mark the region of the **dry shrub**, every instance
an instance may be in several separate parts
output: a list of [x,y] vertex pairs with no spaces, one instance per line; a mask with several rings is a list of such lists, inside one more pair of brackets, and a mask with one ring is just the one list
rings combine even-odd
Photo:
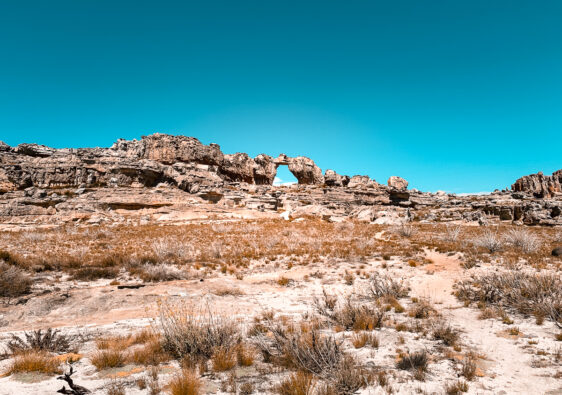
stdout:
[[41,329],[29,332],[24,332],[23,339],[13,334],[7,344],[9,351],[14,354],[32,350],[39,351],[47,351],[59,353],[66,353],[72,351],[72,338],[66,335],[61,334],[59,330],[53,330],[52,328],[48,328],[45,332]]
[[144,282],[161,282],[166,281],[181,280],[187,278],[186,272],[173,265],[167,264],[145,264],[140,267],[134,268],[129,268],[129,272],[133,275],[137,275]]
[[145,365],[156,366],[162,363],[169,361],[171,358],[170,354],[165,351],[162,346],[162,342],[158,339],[154,339],[149,341],[140,348],[133,350],[129,355],[128,360],[136,364]]
[[312,395],[316,381],[312,374],[305,372],[299,371],[292,374],[287,378],[283,380],[273,388],[274,392],[281,395]]
[[337,394],[355,394],[358,390],[367,386],[373,381],[373,375],[369,372],[358,365],[355,359],[349,355],[345,355],[341,361],[337,369],[334,373],[330,381],[332,386],[335,388]]
[[255,359],[255,355],[254,350],[245,344],[241,343],[236,346],[236,356],[237,362],[239,366],[249,366],[253,365]]
[[400,358],[396,365],[398,369],[405,370],[419,370],[424,372],[427,371],[428,363],[428,356],[427,351],[423,350],[417,352],[404,354],[400,356]]
[[409,292],[407,286],[404,285],[402,281],[397,280],[387,275],[379,276],[381,275],[373,275],[370,280],[368,291],[369,295],[377,299],[390,296],[398,299],[407,296]]
[[449,325],[444,323],[440,323],[434,328],[433,333],[433,339],[443,341],[444,344],[448,346],[454,346],[458,342],[459,338],[459,332],[453,328]]
[[176,358],[180,359],[186,356],[210,358],[217,347],[232,348],[239,338],[239,328],[237,323],[226,317],[214,314],[210,307],[198,308],[188,304],[179,304],[173,305],[165,303],[159,303],[159,329],[162,336],[164,349]]
[[379,343],[379,339],[375,335],[371,333],[362,332],[360,333],[356,333],[352,335],[351,340],[352,344],[356,349],[361,348],[367,345],[370,345],[378,349]]
[[461,225],[455,225],[447,224],[445,230],[445,234],[443,238],[445,241],[453,243],[457,241],[462,229]]
[[183,369],[180,373],[175,375],[172,379],[169,384],[171,395],[199,395],[202,393],[201,390],[202,384],[196,373],[192,370],[187,369]]
[[468,380],[470,381],[473,380],[476,375],[476,366],[475,362],[473,358],[467,357],[466,359],[461,362],[461,369],[460,374]]
[[276,281],[278,285],[283,286],[288,286],[290,284],[291,280],[289,278],[282,276],[276,280]]
[[338,300],[324,292],[322,298],[314,298],[314,304],[315,308],[318,313],[346,329],[361,330],[371,330],[381,327],[385,315],[384,311],[375,306],[366,305],[366,304],[361,305],[353,301],[350,296],[342,300]]
[[127,355],[123,351],[119,350],[102,350],[95,352],[91,359],[91,363],[95,366],[97,370],[120,367],[124,366],[127,360]]
[[125,384],[122,382],[112,381],[109,385],[106,392],[107,395],[126,395]]
[[239,394],[242,395],[249,395],[253,394],[255,389],[253,384],[250,382],[246,382],[242,384],[239,389]]
[[218,372],[222,372],[230,370],[236,366],[237,360],[235,351],[232,349],[224,347],[217,347],[214,351],[211,359],[212,363],[213,371]]
[[445,387],[445,393],[448,395],[458,395],[462,393],[464,393],[468,391],[468,384],[462,380],[458,380],[458,381],[451,383],[447,384]]
[[420,319],[426,319],[437,314],[437,312],[430,303],[426,300],[420,300],[420,301],[411,306],[409,310],[408,315],[413,318]]
[[289,331],[283,324],[269,322],[262,324],[267,328],[266,333],[258,333],[255,337],[255,343],[262,353],[266,362],[273,362],[284,367],[304,371],[324,377],[328,377],[338,366],[344,355],[341,343],[332,336],[319,334],[317,330],[313,329],[303,332],[300,328],[292,326]]
[[31,288],[31,281],[27,275],[19,268],[8,264],[0,260],[0,297],[17,297],[29,293]]
[[44,351],[26,351],[15,355],[14,360],[8,370],[8,374],[20,373],[35,372],[50,374],[58,374],[62,373],[60,366],[61,362],[57,358],[53,357],[48,353]]
[[72,279],[82,281],[94,281],[100,279],[113,279],[117,277],[119,273],[118,269],[114,267],[85,267],[76,270],[73,272]]
[[127,348],[131,345],[131,336],[109,336],[107,337],[97,338],[95,341],[96,345],[99,350],[123,350]]
[[510,229],[505,236],[506,242],[510,245],[518,249],[527,254],[533,253],[540,249],[541,244],[539,239],[530,230],[523,228],[516,228],[514,229]]
[[472,241],[475,246],[483,248],[487,250],[491,253],[497,252],[503,249],[504,243],[502,239],[498,235],[497,230],[496,232],[486,229],[482,235],[481,235]]
[[559,274],[554,273],[548,274],[529,273],[512,271],[504,271],[504,272],[481,275],[472,279],[457,283],[457,297],[468,302],[480,302],[514,310],[525,315],[535,315],[539,314],[549,318],[559,326],[562,321],[562,280]]
[[413,225],[409,224],[402,224],[392,228],[393,233],[394,233],[401,236],[406,238],[410,238],[411,237],[417,233],[417,230]]

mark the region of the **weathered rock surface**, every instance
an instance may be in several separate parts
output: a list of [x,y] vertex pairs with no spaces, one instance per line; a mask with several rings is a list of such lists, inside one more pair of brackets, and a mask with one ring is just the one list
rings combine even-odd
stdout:
[[387,181],[387,185],[392,188],[399,190],[406,190],[408,186],[409,182],[404,179],[400,177],[395,176],[391,176]]
[[546,176],[541,172],[534,174],[524,176],[515,181],[511,188],[514,192],[521,192],[530,193],[539,198],[547,197],[551,197],[556,195],[562,193],[562,169],[557,171],[556,171],[550,176]]
[[[303,216],[317,216],[334,222],[347,218],[377,223],[394,224],[411,220],[424,222],[447,221],[474,221],[482,224],[494,221],[506,221],[529,225],[562,225],[562,195],[558,194],[562,170],[552,176],[532,175],[517,180],[512,191],[497,191],[489,195],[460,196],[444,193],[427,193],[407,189],[407,180],[392,176],[384,186],[367,176],[345,176],[328,169],[323,176],[321,169],[310,159],[302,156],[293,158],[282,154],[275,158],[263,153],[253,158],[244,153],[224,154],[216,144],[205,145],[195,138],[157,134],[137,140],[119,140],[110,148],[56,149],[35,144],[22,144],[14,148],[0,142],[0,225],[5,226],[75,223],[134,223],[146,221],[180,222],[215,216],[229,218],[262,216],[292,218]],[[279,166],[287,166],[299,181],[298,185],[278,187],[272,185]]]

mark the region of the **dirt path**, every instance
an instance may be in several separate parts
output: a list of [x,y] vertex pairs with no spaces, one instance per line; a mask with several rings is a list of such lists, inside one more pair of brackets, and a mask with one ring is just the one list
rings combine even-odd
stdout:
[[536,325],[530,319],[520,323],[518,318],[517,326],[523,331],[523,336],[508,336],[505,331],[510,326],[493,319],[483,320],[478,319],[478,312],[473,308],[466,308],[453,296],[453,284],[465,275],[457,257],[428,251],[427,256],[433,263],[422,267],[426,274],[412,282],[412,296],[428,298],[450,323],[454,327],[462,331],[461,337],[464,348],[471,349],[486,357],[478,363],[484,375],[471,385],[470,392],[478,393],[517,394],[562,394],[562,384],[553,377],[556,369],[540,368],[532,368],[534,356],[527,347],[530,339],[525,336],[525,329],[532,327],[533,340],[540,342],[541,338],[547,339],[552,338],[550,323],[541,327]]

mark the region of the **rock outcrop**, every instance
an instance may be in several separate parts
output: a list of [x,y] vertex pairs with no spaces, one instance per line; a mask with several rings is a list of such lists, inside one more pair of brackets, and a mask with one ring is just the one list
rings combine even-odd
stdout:
[[562,192],[562,169],[557,171],[556,171],[550,176],[546,176],[541,172],[521,177],[511,186],[512,191],[517,192],[521,192],[533,194],[536,197],[542,198],[545,197],[551,197]]
[[387,181],[387,185],[392,188],[399,190],[407,190],[408,184],[410,183],[404,179],[400,177],[395,176],[391,176]]
[[[498,191],[488,195],[460,196],[444,193],[426,193],[415,190],[407,190],[408,182],[400,177],[391,177],[385,186],[365,175],[346,176],[327,169],[324,175],[312,159],[303,156],[292,157],[282,154],[277,157],[261,154],[253,158],[244,153],[224,154],[217,144],[206,145],[191,137],[156,134],[137,140],[119,140],[109,148],[56,149],[36,144],[21,144],[15,148],[0,142],[0,225],[82,222],[89,223],[119,223],[133,219],[139,223],[150,217],[159,221],[184,221],[221,214],[227,217],[281,216],[287,219],[303,216],[316,216],[331,221],[341,221],[348,218],[382,224],[399,223],[412,220],[424,222],[445,221],[474,221],[480,224],[503,221],[529,225],[562,226],[562,196],[560,189],[562,170],[548,176],[539,174],[522,177],[512,187],[513,191]],[[298,180],[298,185],[277,187],[272,185],[279,166],[287,166]]]

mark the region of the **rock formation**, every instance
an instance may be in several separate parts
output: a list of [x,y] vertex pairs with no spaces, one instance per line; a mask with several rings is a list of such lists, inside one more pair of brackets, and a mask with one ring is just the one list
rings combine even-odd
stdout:
[[523,192],[530,193],[539,198],[547,197],[551,197],[558,193],[562,193],[562,169],[557,171],[556,171],[550,176],[546,176],[541,172],[521,177],[511,186],[511,189],[516,192]]
[[[302,216],[317,216],[334,222],[348,218],[384,224],[408,221],[475,221],[482,223],[505,221],[530,225],[562,225],[562,195],[560,191],[562,171],[555,172],[551,177],[538,174],[523,177],[516,181],[511,191],[498,191],[489,195],[461,196],[444,193],[426,193],[415,190],[407,190],[408,182],[400,177],[391,176],[385,186],[365,175],[345,176],[330,170],[323,172],[310,158],[292,157],[282,154],[275,158],[263,153],[253,158],[244,153],[224,154],[217,144],[206,145],[191,137],[155,134],[138,140],[119,140],[109,148],[57,149],[35,144],[21,144],[14,148],[0,142],[0,226],[18,226],[22,224],[84,222],[88,223],[138,221],[148,218],[160,221],[184,221],[201,216],[222,215],[226,217],[251,215],[280,216],[287,219]],[[299,185],[291,187],[277,187],[272,185],[279,166],[287,166],[297,179]]]
[[400,177],[395,176],[391,176],[387,181],[387,185],[392,188],[399,190],[406,190],[408,186],[409,182],[404,179]]

